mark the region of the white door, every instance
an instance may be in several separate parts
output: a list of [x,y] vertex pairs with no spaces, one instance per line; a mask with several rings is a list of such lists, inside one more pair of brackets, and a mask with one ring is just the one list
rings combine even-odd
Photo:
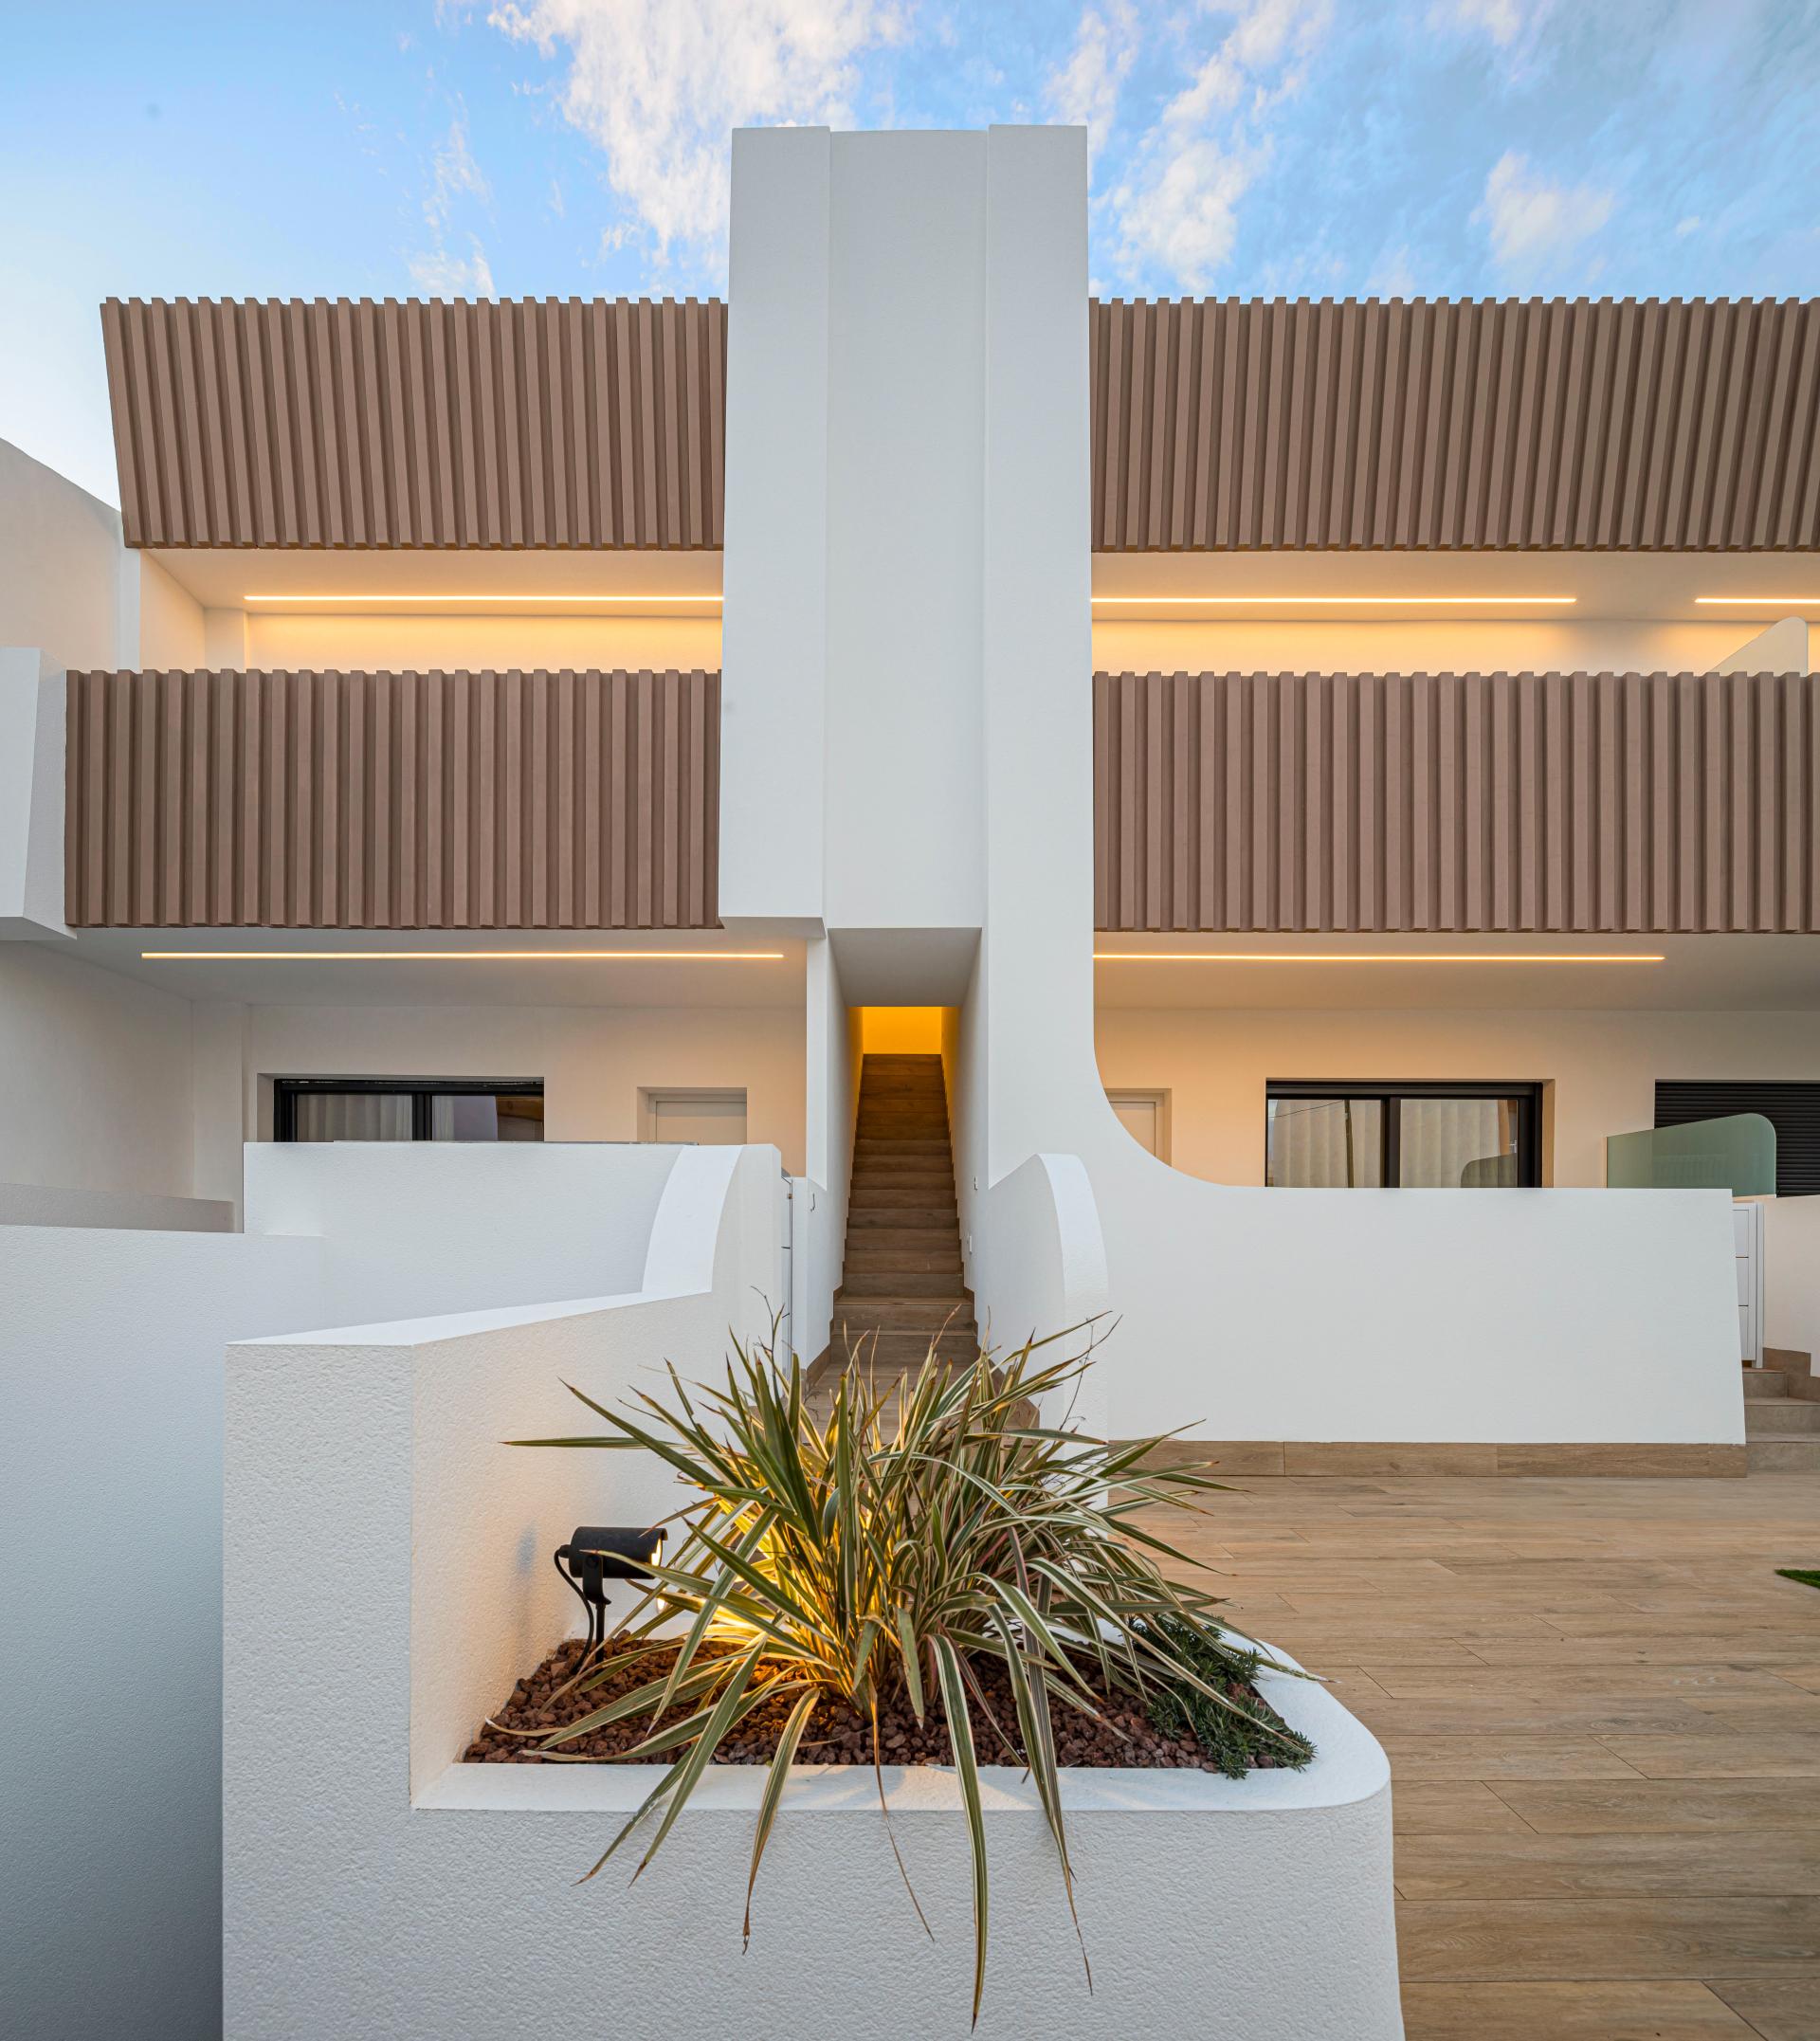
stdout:
[[1160,1102],[1155,1094],[1109,1092],[1107,1096],[1120,1122],[1138,1143],[1154,1156],[1159,1153],[1160,1126]]
[[1735,1262],[1741,1359],[1750,1364],[1760,1364],[1761,1355],[1764,1276],[1762,1207],[1756,1202],[1735,1202],[1734,1207]]
[[731,1092],[654,1092],[647,1095],[651,1139],[660,1143],[744,1144],[747,1139],[747,1103],[744,1091]]

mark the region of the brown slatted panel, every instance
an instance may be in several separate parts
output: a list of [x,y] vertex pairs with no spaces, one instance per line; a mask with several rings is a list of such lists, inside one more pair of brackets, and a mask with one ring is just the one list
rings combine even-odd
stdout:
[[107,301],[101,311],[127,543],[165,547],[719,549],[722,534],[725,305],[716,300],[600,304],[540,301],[469,303],[327,301],[260,302]]
[[1105,930],[1578,933],[1820,932],[1820,676],[1615,674],[1363,676],[1100,673],[1094,677],[1095,925]]
[[1258,549],[1779,551],[1820,546],[1820,301],[1101,301],[1092,306],[1093,548],[1107,552]]
[[710,927],[718,925],[719,673],[565,671],[558,673],[74,673],[69,676],[65,838],[67,917],[76,926],[463,928]]

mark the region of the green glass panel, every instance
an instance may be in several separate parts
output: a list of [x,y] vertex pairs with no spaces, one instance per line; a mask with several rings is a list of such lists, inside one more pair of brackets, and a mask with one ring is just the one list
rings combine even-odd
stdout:
[[1629,1189],[1672,1188],[1714,1188],[1729,1190],[1735,1196],[1773,1194],[1775,1190],[1776,1150],[1774,1127],[1760,1114],[1739,1114],[1608,1138],[1608,1187]]

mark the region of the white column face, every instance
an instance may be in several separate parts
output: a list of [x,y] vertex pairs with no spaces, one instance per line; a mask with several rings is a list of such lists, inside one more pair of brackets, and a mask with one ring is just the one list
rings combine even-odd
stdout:
[[827,793],[828,922],[832,928],[977,929],[983,914],[981,804],[982,510],[985,428],[983,325],[988,139],[978,133],[836,135],[830,231]]
[[824,693],[827,659],[828,243],[830,137],[826,129],[739,130],[734,137],[730,257],[720,798],[720,909],[723,921],[794,921],[818,933],[823,913]]

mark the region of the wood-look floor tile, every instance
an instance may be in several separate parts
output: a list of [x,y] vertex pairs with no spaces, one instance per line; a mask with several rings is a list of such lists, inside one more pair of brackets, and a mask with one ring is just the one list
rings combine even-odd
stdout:
[[1722,1779],[1647,1780],[1635,1774],[1628,1780],[1502,1781],[1492,1789],[1533,1828],[1543,1832],[1568,1834],[1688,1832],[1710,1828],[1745,1829],[1820,1822],[1820,1781],[1805,1778],[1776,1782]]
[[1727,1735],[1619,1735],[1603,1738],[1606,1747],[1643,1776],[1651,1779],[1796,1778],[1820,1779],[1820,1736],[1811,1731],[1752,1731]]
[[1410,1983],[1403,1991],[1407,2041],[1758,2041],[1757,2032],[1703,1984],[1688,1980],[1614,1983]]
[[1809,1977],[1793,1978],[1715,1979],[1708,1986],[1722,2002],[1744,2018],[1762,2041],[1820,2041],[1820,1979]]
[[1486,1734],[1465,1736],[1382,1735],[1379,1739],[1391,1759],[1393,1778],[1415,1780],[1547,1781],[1635,1779],[1638,1772],[1605,1743],[1593,1738]]
[[1634,1896],[1404,1902],[1397,1910],[1402,1973],[1407,1979],[1536,1978],[1540,1979],[1738,1977],[1806,1966],[1820,1991],[1820,1899],[1805,1897],[1647,1894]]
[[1398,1892],[1407,1899],[1571,1897],[1579,1894],[1658,1893],[1820,1897],[1820,1823],[1805,1827],[1717,1829],[1669,1833],[1539,1834],[1528,1829],[1477,1831],[1464,1823],[1451,1830],[1410,1829],[1396,1841],[1395,1872]]
[[1416,1781],[1393,1778],[1392,1795],[1394,1830],[1399,1838],[1406,1834],[1462,1832],[1469,1834],[1535,1834],[1527,1822],[1483,1781]]

